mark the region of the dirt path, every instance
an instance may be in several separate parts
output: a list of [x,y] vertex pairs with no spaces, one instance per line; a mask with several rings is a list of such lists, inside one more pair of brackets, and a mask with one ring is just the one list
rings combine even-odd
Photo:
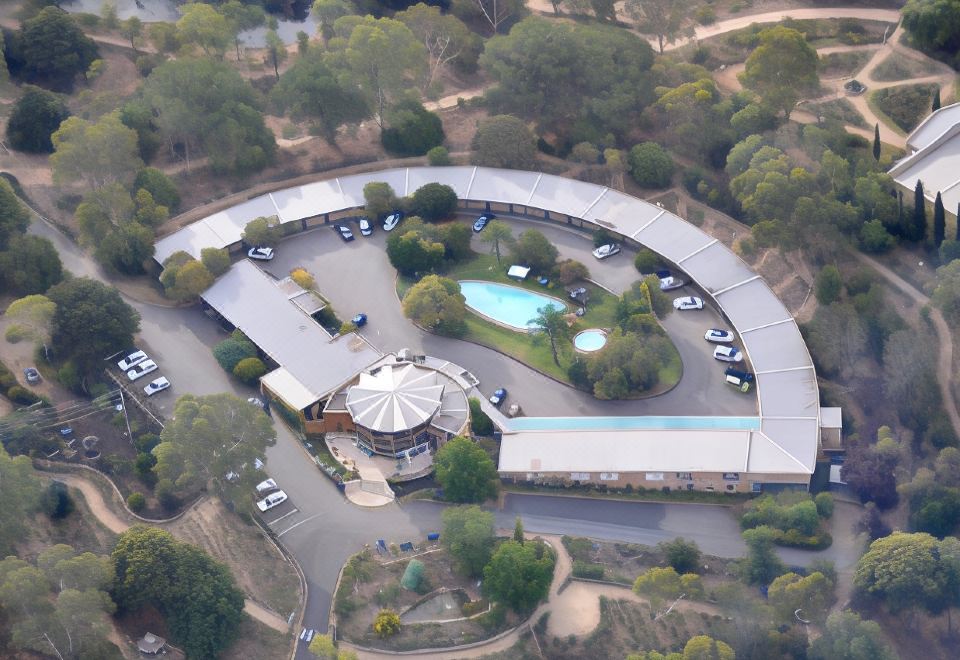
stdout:
[[[130,520],[117,514],[115,508],[107,504],[101,492],[93,482],[79,475],[73,474],[57,474],[53,479],[64,483],[80,491],[94,516],[111,531],[117,534],[124,533],[131,525]],[[244,611],[253,618],[273,629],[286,634],[290,630],[285,620],[252,600],[246,598],[244,606]]]
[[[113,35],[105,34],[101,34],[85,32],[86,35],[95,42],[106,44],[132,50],[131,44],[128,39]],[[11,17],[2,17],[0,20],[0,27],[7,28],[13,30],[19,30],[20,26],[20,21]],[[140,53],[156,53],[156,49],[142,37],[136,51]]]

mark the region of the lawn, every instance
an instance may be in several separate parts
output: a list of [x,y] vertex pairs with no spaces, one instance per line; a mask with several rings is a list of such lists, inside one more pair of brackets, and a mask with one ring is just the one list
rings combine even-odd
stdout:
[[[543,336],[514,331],[490,322],[471,312],[466,318],[467,332],[462,339],[492,348],[512,357],[556,379],[568,384],[567,369],[576,355],[572,342],[566,341],[559,346],[559,366],[554,362],[548,340]],[[508,266],[506,262],[498,265],[495,255],[478,254],[469,261],[453,266],[444,276],[457,280],[481,280],[507,284],[568,300],[567,293],[563,286],[551,281],[546,287],[539,285],[533,276],[521,282],[508,278],[506,272]],[[588,289],[590,296],[585,316],[577,319],[571,328],[571,337],[581,330],[592,328],[611,328],[615,326],[618,297],[591,283],[577,283]],[[682,364],[678,352],[674,349],[673,359],[659,374],[660,382],[657,391],[671,387],[678,382],[682,373]],[[397,281],[397,292],[401,298],[414,283],[410,278],[399,277]]]
[[938,85],[932,84],[921,84],[917,85],[905,85],[882,89],[869,93],[868,102],[871,108],[880,115],[887,118],[894,124],[894,128],[902,134],[912,130],[930,113],[933,96]]

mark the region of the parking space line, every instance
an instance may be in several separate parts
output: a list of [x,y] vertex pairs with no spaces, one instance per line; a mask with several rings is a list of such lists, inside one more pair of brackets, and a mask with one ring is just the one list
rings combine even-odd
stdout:
[[288,532],[305,523],[310,521],[317,517],[324,514],[318,513],[294,524],[283,531],[277,534],[278,538],[281,537]]
[[299,509],[295,508],[293,510],[279,517],[274,520],[266,523],[271,526],[289,516],[299,512]]

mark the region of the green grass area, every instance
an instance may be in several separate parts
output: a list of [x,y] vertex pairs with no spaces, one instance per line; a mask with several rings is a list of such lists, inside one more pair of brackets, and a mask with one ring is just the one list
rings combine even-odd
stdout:
[[[559,366],[554,362],[548,340],[544,337],[511,330],[488,321],[470,312],[466,318],[467,332],[462,339],[498,350],[552,377],[569,384],[567,369],[576,355],[571,341],[563,341],[559,347]],[[566,289],[558,283],[552,282],[546,287],[539,285],[533,278],[520,282],[507,277],[508,260],[498,264],[495,255],[478,254],[473,259],[453,266],[443,276],[456,280],[480,280],[507,284],[568,300]],[[571,337],[581,330],[592,328],[613,328],[616,324],[616,313],[618,297],[593,284],[583,283],[590,293],[590,301],[584,316],[576,320],[571,328]],[[674,347],[671,362],[660,371],[657,391],[670,388],[678,382],[682,374],[682,360]],[[414,283],[410,278],[398,277],[397,292],[401,299]]]
[[858,112],[849,100],[845,98],[840,98],[826,102],[815,104],[807,104],[805,108],[811,112],[823,117],[828,120],[836,120],[842,123],[864,128],[869,128],[862,115]]
[[862,69],[874,53],[868,50],[829,53],[819,58],[819,74],[824,78],[837,78],[851,76]]
[[933,75],[937,73],[939,69],[933,62],[915,60],[892,52],[888,57],[881,62],[873,71],[872,76],[876,81],[895,81],[906,80]]
[[905,85],[882,89],[870,93],[867,99],[870,106],[881,118],[888,119],[891,126],[901,134],[911,131],[931,112],[931,106],[934,93],[937,88],[936,84],[921,84],[917,85]]

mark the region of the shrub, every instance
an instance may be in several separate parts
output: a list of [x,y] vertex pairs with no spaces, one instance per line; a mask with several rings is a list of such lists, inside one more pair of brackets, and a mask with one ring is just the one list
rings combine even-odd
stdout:
[[227,250],[223,248],[218,248],[208,247],[201,250],[201,262],[214,277],[218,277],[229,270],[231,263],[229,254]]
[[379,637],[384,638],[394,635],[400,631],[401,625],[399,616],[395,611],[388,609],[382,609],[377,615],[373,624],[373,630]]
[[154,447],[156,447],[160,442],[160,438],[157,434],[149,433],[145,433],[138,436],[134,441],[134,447],[141,453],[150,453]]
[[29,329],[17,324],[12,324],[7,329],[5,333],[5,339],[10,343],[18,343],[29,336]]
[[408,564],[402,577],[400,583],[403,588],[410,591],[417,591],[423,579],[425,567],[421,561],[413,558]]
[[237,363],[233,370],[233,374],[239,379],[247,384],[255,384],[259,378],[267,372],[267,368],[263,361],[256,357],[250,357],[244,359]]
[[430,166],[447,166],[451,165],[451,160],[447,148],[442,146],[436,146],[429,150],[427,153],[428,162]]
[[635,268],[642,274],[649,274],[654,273],[661,267],[661,261],[659,256],[654,252],[648,248],[639,248],[634,261]]
[[126,502],[129,509],[135,513],[140,512],[146,506],[146,498],[141,492],[133,492],[127,497]]
[[59,129],[60,125],[70,114],[69,110],[61,97],[51,92],[29,85],[24,87],[24,93],[15,103],[7,125],[6,134],[11,147],[16,150],[32,153],[53,153],[51,137],[52,133]]
[[494,426],[491,419],[482,409],[480,400],[475,397],[470,397],[468,401],[470,410],[471,424],[471,430],[473,434],[483,436],[488,436],[492,434],[494,430]]
[[158,169],[150,167],[139,170],[133,185],[133,190],[145,189],[150,192],[155,202],[159,205],[166,206],[172,212],[179,207],[181,200],[175,183],[165,173]]
[[41,398],[29,390],[21,386],[17,385],[8,389],[6,395],[9,399],[15,403],[23,405],[31,405],[40,401],[41,401]]
[[403,101],[391,112],[390,125],[381,132],[381,142],[388,152],[401,156],[419,156],[425,154],[431,149],[441,145],[445,137],[441,120],[438,114],[426,110],[418,101]]
[[311,290],[316,288],[316,282],[312,275],[303,267],[297,267],[291,271],[290,276],[294,282],[304,289]]
[[52,481],[43,494],[42,501],[42,510],[52,519],[58,520],[64,518],[74,511],[75,505],[68,491],[67,487],[64,483],[56,481]]
[[559,270],[559,280],[561,284],[568,285],[574,282],[588,279],[590,275],[588,268],[583,263],[573,259],[567,259],[560,263]]
[[154,492],[161,506],[167,511],[173,511],[180,505],[180,501],[176,487],[170,479],[160,479],[157,483]]
[[818,274],[815,281],[815,296],[818,302],[822,305],[828,305],[838,300],[841,292],[842,284],[840,273],[836,266],[831,264],[824,266]]
[[893,248],[896,244],[896,238],[886,230],[881,220],[875,219],[863,224],[860,231],[860,240],[862,249],[866,252],[873,253],[880,253],[885,252]]
[[674,170],[674,164],[669,154],[657,143],[648,141],[634,146],[630,151],[628,157],[631,177],[641,186],[648,188],[663,188],[670,184]]
[[886,115],[901,129],[908,132],[913,130],[922,118],[928,114],[937,84],[914,84],[885,88],[873,92],[872,99],[880,109]]
[[449,186],[437,183],[428,183],[416,190],[413,195],[411,204],[412,212],[429,222],[432,222],[448,218],[454,213],[457,207],[457,196],[455,191]]
[[834,510],[834,503],[832,495],[826,492],[822,492],[815,496],[814,501],[817,508],[818,515],[822,518],[828,518],[832,517]]
[[247,358],[255,357],[257,354],[256,348],[252,343],[247,340],[240,340],[232,337],[218,343],[213,350],[213,355],[222,368],[226,371],[232,373],[238,363]]
[[573,564],[572,573],[574,577],[599,580],[603,579],[605,571],[604,566],[597,564],[589,563],[577,560]]

